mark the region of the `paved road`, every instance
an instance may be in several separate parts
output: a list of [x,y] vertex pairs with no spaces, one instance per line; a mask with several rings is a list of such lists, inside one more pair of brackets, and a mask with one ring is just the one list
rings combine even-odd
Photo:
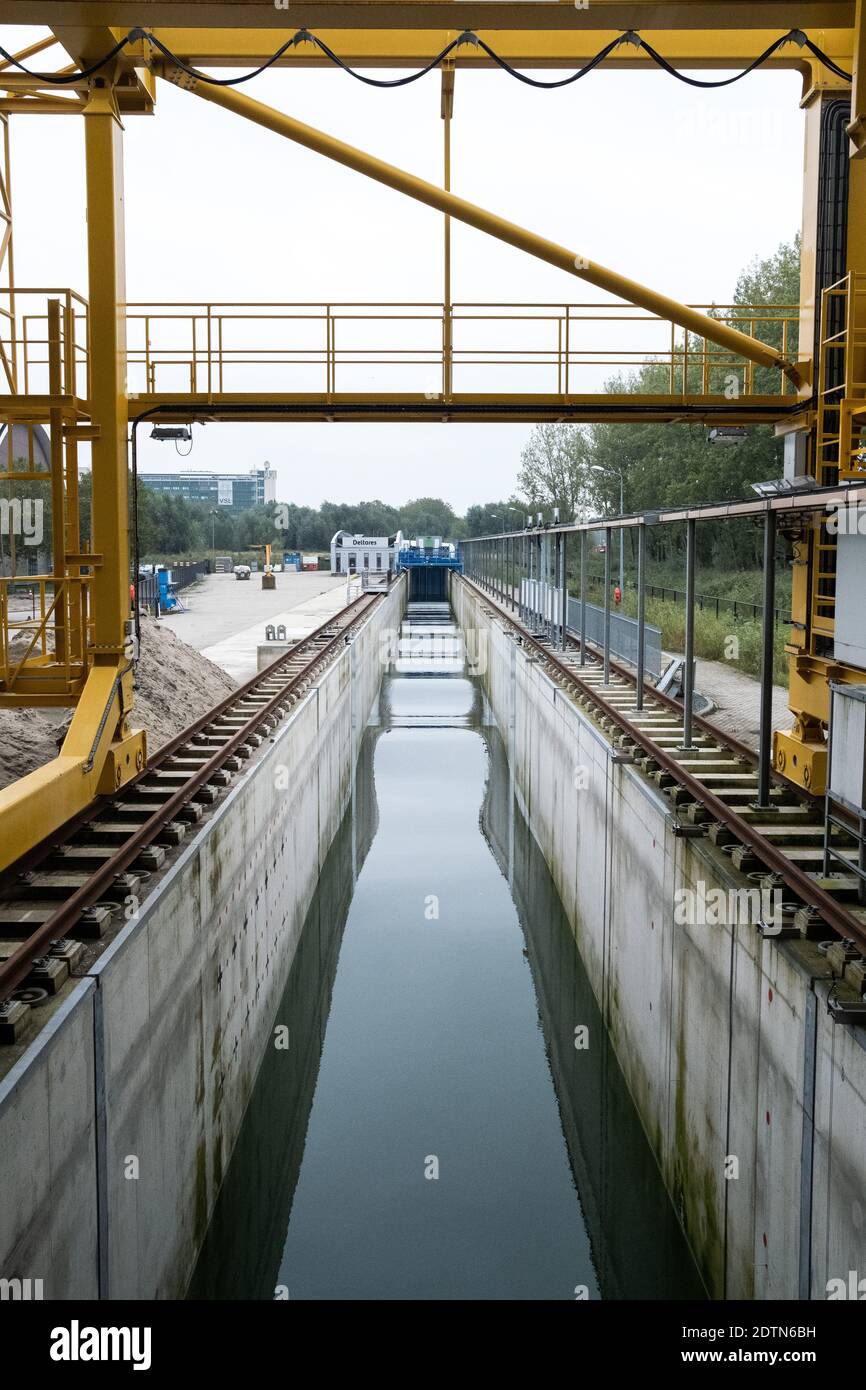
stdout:
[[[708,717],[722,729],[740,738],[743,743],[757,750],[758,738],[760,682],[723,662],[696,659],[696,689],[713,700],[716,708]],[[793,725],[793,717],[788,707],[788,692],[786,688],[773,685],[773,728],[787,730]]]
[[248,582],[239,582],[231,575],[211,575],[181,595],[187,611],[162,618],[161,623],[226,670],[239,683],[256,673],[256,646],[265,640],[266,624],[285,625],[289,639],[304,636],[345,605],[347,581],[322,572],[276,574],[276,590],[261,590],[260,575],[253,574]]

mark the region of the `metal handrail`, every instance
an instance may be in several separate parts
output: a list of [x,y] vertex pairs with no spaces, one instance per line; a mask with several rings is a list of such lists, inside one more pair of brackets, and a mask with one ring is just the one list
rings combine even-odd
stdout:
[[[126,304],[129,375],[140,372],[143,393],[156,394],[163,385],[166,370],[183,370],[183,390],[206,397],[244,389],[237,384],[238,371],[255,368],[297,372],[313,366],[323,372],[320,384],[300,383],[298,390],[322,389],[328,397],[337,394],[341,370],[363,368],[435,368],[438,393],[446,397],[463,388],[461,376],[481,368],[550,372],[552,393],[566,400],[577,391],[576,372],[595,369],[628,370],[654,364],[666,369],[666,394],[679,398],[722,394],[734,374],[738,396],[787,396],[792,388],[781,370],[763,369],[652,313],[623,303],[561,302],[493,302],[385,301],[209,302],[167,301],[159,303],[130,302]],[[14,301],[0,289],[3,346],[14,376],[27,394],[36,391],[48,364],[45,300],[59,296],[63,306],[63,392],[85,401],[89,398],[88,302],[71,289],[16,288]],[[784,356],[789,355],[799,319],[799,305],[690,305],[760,339],[771,330]],[[371,336],[365,345],[357,333],[361,324],[370,325]],[[497,328],[495,340],[477,337],[487,326]],[[422,341],[405,336],[409,328],[424,331]],[[244,331],[237,347],[230,342],[238,328]],[[317,332],[293,339],[305,326]]]
[[[88,612],[87,592],[92,576],[21,575],[0,577],[0,695],[13,693],[18,679],[49,674],[47,667],[51,663],[51,675],[56,676],[58,666],[63,669],[67,685],[80,678],[86,668],[88,643],[92,625]],[[10,608],[10,597],[13,587],[25,584],[31,589],[32,615],[16,618]],[[28,634],[29,639],[23,653],[12,653],[12,646],[15,636]],[[55,637],[55,649],[49,647],[49,631],[52,623]],[[38,616],[32,597],[34,587],[38,592]]]
[[[158,392],[158,369],[183,368],[187,388],[194,394],[222,393],[230,388],[226,379],[233,367],[324,368],[324,393],[332,396],[337,389],[337,367],[437,367],[442,394],[449,394],[459,370],[480,367],[550,368],[556,372],[556,394],[570,395],[577,367],[630,368],[658,362],[667,364],[670,394],[688,395],[693,381],[698,394],[722,393],[717,374],[734,372],[742,378],[742,394],[786,394],[789,386],[779,371],[773,391],[756,393],[754,365],[687,332],[678,340],[675,325],[627,305],[587,303],[517,303],[361,302],[323,303],[301,301],[293,303],[130,303],[126,306],[132,344],[128,349],[128,366],[142,368],[146,392]],[[799,306],[701,305],[758,337],[766,326],[775,324],[785,352],[799,315]],[[337,327],[364,323],[404,328],[411,324],[438,327],[430,343],[423,346],[408,342],[337,345]],[[540,325],[555,335],[549,345],[536,346],[524,338],[513,346],[454,342],[457,333],[482,324]],[[633,324],[669,328],[667,341],[644,347],[628,341],[609,346],[596,342],[581,345],[576,339],[577,329],[595,323],[608,330],[614,325]],[[229,330],[242,323],[288,326],[320,325],[322,340],[304,340],[227,346]],[[183,332],[182,344],[169,324]]]
[[61,379],[64,394],[86,401],[89,397],[90,352],[89,347],[89,305],[85,298],[68,287],[18,287],[0,286],[0,318],[3,326],[0,335],[7,381],[0,380],[0,398],[13,393],[16,385],[26,394],[48,394],[49,339],[47,303],[53,299],[60,300],[60,322]]

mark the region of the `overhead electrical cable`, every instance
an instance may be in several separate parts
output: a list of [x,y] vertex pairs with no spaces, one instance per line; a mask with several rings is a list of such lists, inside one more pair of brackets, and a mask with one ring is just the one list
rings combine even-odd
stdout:
[[582,67],[567,77],[550,81],[534,78],[516,69],[473,31],[465,30],[422,68],[399,78],[389,79],[374,78],[348,64],[317,36],[304,28],[299,30],[256,69],[232,78],[218,78],[202,72],[174,53],[150,31],[138,28],[131,30],[100,59],[80,70],[63,74],[33,72],[0,46],[0,55],[7,64],[44,85],[68,86],[92,77],[121,54],[126,47],[143,40],[181,71],[198,82],[221,87],[235,87],[252,80],[271,68],[290,49],[305,43],[311,43],[333,64],[365,85],[380,88],[397,88],[419,81],[446,61],[454,51],[467,44],[478,48],[507,75],[533,88],[551,90],[571,85],[597,68],[619,46],[627,44],[643,52],[665,73],[690,86],[708,89],[725,87],[741,80],[762,66],[782,47],[790,43],[806,49],[835,75],[848,82],[854,80],[799,29],[792,29],[780,37],[743,69],[724,79],[697,79],[679,71],[636,31],[627,31],[608,43]]

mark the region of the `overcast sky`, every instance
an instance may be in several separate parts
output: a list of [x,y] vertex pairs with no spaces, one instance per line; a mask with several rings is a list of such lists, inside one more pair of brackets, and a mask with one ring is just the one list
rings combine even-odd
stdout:
[[[791,72],[754,74],[729,89],[699,92],[660,73],[601,72],[557,92],[535,91],[499,72],[457,73],[452,162],[453,191],[687,303],[727,302],[739,272],[755,255],[766,256],[800,227],[803,126],[800,77]],[[436,301],[442,298],[442,219],[438,214],[160,81],[155,115],[126,118],[127,298],[137,301]],[[463,424],[212,424],[197,431],[194,453],[182,463],[171,445],[142,444],[141,468],[249,469],[267,459],[279,471],[278,496],[303,504],[379,497],[394,504],[419,495],[442,495],[457,509],[511,493],[530,426]],[[17,284],[87,287],[83,182],[83,123],[79,118],[21,117],[11,122]],[[244,91],[432,181],[442,183],[442,129],[438,73],[403,89],[370,90],[339,71],[277,71],[258,77]],[[604,298],[592,288],[469,228],[453,226],[453,296],[455,301],[582,302]],[[0,42],[14,52],[40,31],[6,26]],[[367,391],[386,380],[361,367],[353,381]],[[595,368],[594,389],[606,373]]]

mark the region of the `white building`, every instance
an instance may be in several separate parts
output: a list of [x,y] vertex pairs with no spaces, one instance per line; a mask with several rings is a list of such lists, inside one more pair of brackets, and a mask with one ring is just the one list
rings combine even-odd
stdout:
[[370,573],[384,574],[394,570],[395,553],[402,543],[402,535],[373,537],[355,534],[340,530],[333,537],[331,543],[331,573],[344,575]]

